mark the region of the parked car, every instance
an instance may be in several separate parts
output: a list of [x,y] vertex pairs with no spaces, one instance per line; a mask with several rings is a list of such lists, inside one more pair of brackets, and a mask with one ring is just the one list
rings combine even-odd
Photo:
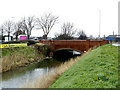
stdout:
[[38,41],[40,40],[36,37],[32,37],[28,40]]

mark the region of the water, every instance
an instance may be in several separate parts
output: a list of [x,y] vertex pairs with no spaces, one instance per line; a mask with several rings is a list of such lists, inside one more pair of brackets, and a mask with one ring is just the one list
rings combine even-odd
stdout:
[[[46,74],[48,69],[46,68],[40,68],[42,69],[38,68],[40,69],[35,69],[31,71],[28,71],[24,74],[18,77],[13,77],[8,80],[3,80],[2,83],[2,88],[19,88],[26,84],[27,83],[35,81],[33,80],[38,80],[36,79]],[[51,68],[51,70],[52,70],[52,69]],[[50,71],[50,70],[49,69],[49,71]]]
[[[46,59],[40,62],[38,62],[28,65],[27,67],[23,67],[17,68],[11,71],[3,73],[2,76],[2,80],[0,80],[0,86],[3,88],[21,88],[28,83],[33,83],[30,85],[34,85],[34,82],[39,78],[41,78],[49,73],[53,73],[55,69],[55,67],[59,66],[59,65],[65,61],[66,60],[60,61],[52,59]],[[79,56],[80,54],[80,53],[75,51],[70,55],[71,57],[71,58],[75,56]],[[64,54],[64,57],[68,57],[68,55],[65,56]],[[1,84],[2,82],[2,86]],[[65,52],[64,53],[65,55]],[[61,54],[60,55],[61,57]],[[62,58],[63,60],[63,57]]]
[[33,83],[34,85],[34,81],[35,81],[39,78],[44,76],[45,75],[49,72],[52,72],[50,73],[54,72],[54,67],[58,66],[61,62],[51,59],[47,59],[42,62],[32,64],[26,67],[20,68],[18,68],[12,71],[7,72],[2,74],[2,81],[1,79],[0,83],[2,83],[2,88],[20,88],[27,83]]

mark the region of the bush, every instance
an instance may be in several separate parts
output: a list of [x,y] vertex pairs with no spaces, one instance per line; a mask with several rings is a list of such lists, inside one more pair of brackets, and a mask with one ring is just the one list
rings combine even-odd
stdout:
[[35,47],[38,53],[41,54],[46,55],[44,56],[49,56],[50,51],[51,53],[50,46],[48,45],[35,45]]
[[28,43],[26,44],[31,45],[37,43],[36,41],[30,40],[22,40],[18,41],[14,41],[4,42],[1,44],[8,44],[21,43]]

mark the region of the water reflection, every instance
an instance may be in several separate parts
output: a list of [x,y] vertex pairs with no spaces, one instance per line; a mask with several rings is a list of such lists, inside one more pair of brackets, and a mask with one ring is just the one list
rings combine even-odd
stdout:
[[36,80],[37,80],[37,78],[41,77],[47,73],[49,73],[47,72],[54,69],[49,69],[48,71],[48,68],[39,68],[29,71],[28,70],[25,74],[18,77],[12,77],[11,79],[4,81],[3,79],[2,84],[2,88],[19,88],[25,84],[26,83],[32,82]]
[[33,83],[34,85],[34,81],[35,81],[39,78],[44,76],[45,75],[49,72],[53,73],[52,72],[54,71],[54,67],[55,67],[61,63],[61,62],[54,60],[49,59],[51,60],[49,60],[47,59],[41,62],[32,64],[26,67],[21,68],[13,70],[14,71],[8,71],[10,72],[3,73],[2,78],[2,80],[0,80],[0,83],[2,83],[2,88],[20,88],[27,83]]
[[[40,62],[38,62],[28,65],[27,67],[21,67],[21,68],[17,68],[13,70],[2,74],[2,80],[0,80],[0,86],[2,82],[2,88],[20,88],[25,85],[26,83],[31,83],[33,86],[35,81],[39,78],[43,77],[44,75],[48,74],[50,72],[50,73],[53,73],[54,72],[54,68],[64,62],[64,60],[59,61],[59,60],[54,60],[54,59],[46,59]],[[79,53],[76,53],[76,52],[72,52],[72,55],[69,56],[71,56],[74,57],[75,55],[73,55],[73,54],[76,54],[77,57]],[[69,57],[67,55],[65,56],[65,53],[59,54],[62,55],[63,54],[64,55],[64,57],[63,56],[61,56],[61,59],[63,59],[64,57]],[[71,53],[70,53],[71,54]]]

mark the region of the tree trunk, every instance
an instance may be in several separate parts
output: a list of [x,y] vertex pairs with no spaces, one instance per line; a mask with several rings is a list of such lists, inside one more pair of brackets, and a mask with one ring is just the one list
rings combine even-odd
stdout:
[[18,39],[18,35],[16,35],[16,42]]
[[27,39],[29,40],[30,36],[31,35],[27,35]]
[[47,39],[47,35],[45,35],[47,34],[43,35],[43,39]]
[[10,33],[8,33],[8,40],[9,42]]

